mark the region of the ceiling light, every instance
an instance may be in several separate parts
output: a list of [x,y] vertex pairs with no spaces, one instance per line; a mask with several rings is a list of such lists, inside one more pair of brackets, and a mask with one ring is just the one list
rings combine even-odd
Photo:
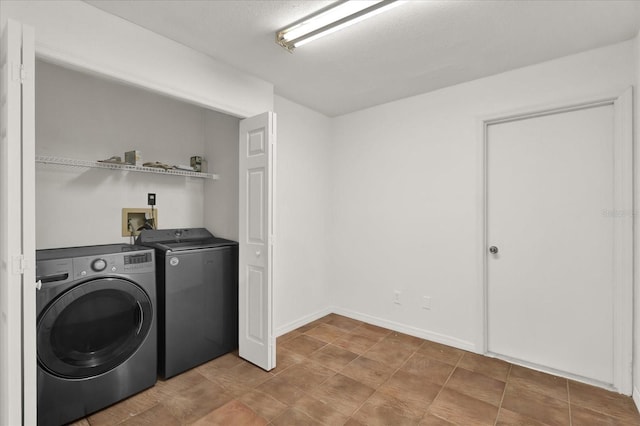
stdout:
[[333,4],[297,21],[276,33],[276,42],[286,49],[291,52],[297,47],[363,20],[389,9],[399,4],[397,0],[379,0],[375,1],[357,0],[341,0]]

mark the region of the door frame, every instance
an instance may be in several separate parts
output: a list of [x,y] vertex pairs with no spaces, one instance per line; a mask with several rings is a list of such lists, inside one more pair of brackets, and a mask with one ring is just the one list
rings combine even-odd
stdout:
[[[633,88],[629,87],[624,92],[578,101],[557,103],[487,116],[478,119],[477,129],[479,141],[477,164],[477,205],[478,231],[476,251],[477,255],[477,265],[480,282],[479,289],[479,329],[477,335],[476,347],[480,353],[495,357],[500,355],[488,352],[488,287],[487,224],[488,192],[487,170],[488,126],[490,125],[613,104],[614,110],[614,195],[613,211],[602,213],[611,215],[614,222],[614,308],[613,312],[614,332],[614,389],[629,396],[632,392],[633,332]],[[584,377],[576,377],[564,372],[547,369],[550,373],[584,381]],[[542,366],[534,366],[540,370]]]
[[[4,282],[1,283],[10,309],[3,313],[5,325],[10,331],[5,338],[7,346],[1,355],[5,369],[11,369],[0,391],[0,404],[5,410],[0,416],[0,424],[5,422],[28,425],[36,425],[37,398],[36,381],[37,372],[35,328],[36,323],[35,276],[35,164],[33,159],[35,155],[35,86],[34,81],[35,33],[33,28],[9,18],[2,22],[3,44],[8,49],[3,59],[7,75],[2,76],[5,87],[2,94],[6,104],[5,145],[8,163],[3,171],[5,200],[10,206],[3,216],[3,227],[9,227],[3,241],[2,265]],[[5,393],[8,387],[11,393]]]
[[[129,68],[121,68],[105,67],[103,63],[96,62],[95,57],[89,57],[84,54],[89,51],[84,44],[75,45],[71,50],[63,48],[70,39],[62,39],[51,45],[37,42],[34,31],[38,31],[40,19],[45,15],[27,13],[24,18],[32,17],[32,27],[22,26],[29,29],[30,33],[25,35],[32,44],[27,53],[33,57],[26,72],[32,80],[35,72],[34,60],[39,59],[102,78],[112,79],[154,93],[207,109],[242,119],[256,115],[258,111],[248,109],[244,106],[226,102],[218,102],[213,98],[204,99],[195,92],[182,87],[176,88],[170,84],[173,76],[163,73],[158,80],[150,83],[142,84],[138,76],[129,72]],[[21,332],[24,356],[20,358],[21,366],[28,365],[23,372],[26,385],[22,387],[22,406],[24,415],[23,424],[36,424],[37,392],[35,384],[37,372],[36,363],[35,286],[24,286],[21,295],[24,300],[35,300],[31,306],[22,306],[23,310],[21,318],[24,322]],[[23,238],[33,239],[25,249],[25,271],[22,280],[35,283],[35,122],[32,114],[24,124],[29,126],[27,136],[34,142],[23,154],[23,166],[28,168],[27,173],[33,177],[33,182],[26,182],[23,188],[23,194],[34,194],[23,198],[24,210],[23,218],[25,222]],[[250,85],[249,91],[240,90],[237,96],[244,97],[253,90],[258,94],[256,102],[261,105],[265,103],[265,111],[273,111],[273,97],[260,85],[245,79],[233,87],[238,92],[238,87]],[[34,101],[27,106],[29,115],[35,110],[35,86],[31,85],[26,90],[26,95]],[[42,24],[56,34],[67,34],[65,26],[50,26]],[[184,59],[202,65],[197,58],[192,56]],[[20,23],[22,19],[9,16],[4,18]],[[272,301],[268,307],[274,313],[274,306]],[[228,77],[224,68],[221,72],[224,78]],[[237,76],[233,75],[231,83],[237,82]],[[97,20],[98,25],[104,27],[105,23]],[[276,276],[273,268],[270,276]],[[159,46],[154,40],[154,49]],[[275,345],[272,353],[275,360]],[[220,64],[215,63],[214,68]]]

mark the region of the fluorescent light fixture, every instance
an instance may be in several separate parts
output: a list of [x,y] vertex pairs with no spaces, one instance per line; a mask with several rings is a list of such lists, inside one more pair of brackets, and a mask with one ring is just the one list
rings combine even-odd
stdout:
[[295,48],[356,23],[396,6],[401,3],[396,0],[341,0],[298,21],[281,30],[276,32],[276,42],[292,53]]

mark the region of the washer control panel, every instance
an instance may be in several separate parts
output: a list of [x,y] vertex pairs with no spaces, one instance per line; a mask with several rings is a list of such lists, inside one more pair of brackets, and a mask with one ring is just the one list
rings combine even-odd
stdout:
[[155,270],[154,258],[154,254],[153,250],[147,250],[149,251],[140,252],[124,255],[123,264],[124,270],[128,273],[149,272]]
[[85,278],[96,274],[121,273],[145,273],[154,271],[154,257],[153,250],[146,250],[137,252],[110,254],[94,257],[79,257],[73,259],[73,269],[75,278]]
[[95,272],[99,272],[105,270],[107,266],[107,263],[104,259],[101,258],[94,260],[91,265],[91,267]]

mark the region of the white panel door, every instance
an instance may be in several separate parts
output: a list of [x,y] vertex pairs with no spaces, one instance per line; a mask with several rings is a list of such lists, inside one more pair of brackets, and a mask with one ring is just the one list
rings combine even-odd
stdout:
[[625,310],[618,305],[615,268],[616,234],[615,193],[616,189],[614,141],[616,130],[615,106],[613,102],[492,124],[487,126],[487,241],[490,251],[487,255],[487,344],[489,352],[526,364],[611,386],[615,385],[619,324],[616,320],[616,309]]
[[0,245],[0,425],[36,425],[36,357],[35,334],[35,244],[34,101],[34,31],[10,19],[3,29],[0,54],[1,81],[0,98],[1,102],[0,127],[1,144],[0,163],[0,222],[2,239]]
[[274,218],[273,203],[274,182],[275,114],[268,112],[255,117],[245,119],[240,122],[239,160],[239,217],[239,356],[268,371],[274,368],[276,360],[275,352],[276,348],[272,320],[272,294]]

